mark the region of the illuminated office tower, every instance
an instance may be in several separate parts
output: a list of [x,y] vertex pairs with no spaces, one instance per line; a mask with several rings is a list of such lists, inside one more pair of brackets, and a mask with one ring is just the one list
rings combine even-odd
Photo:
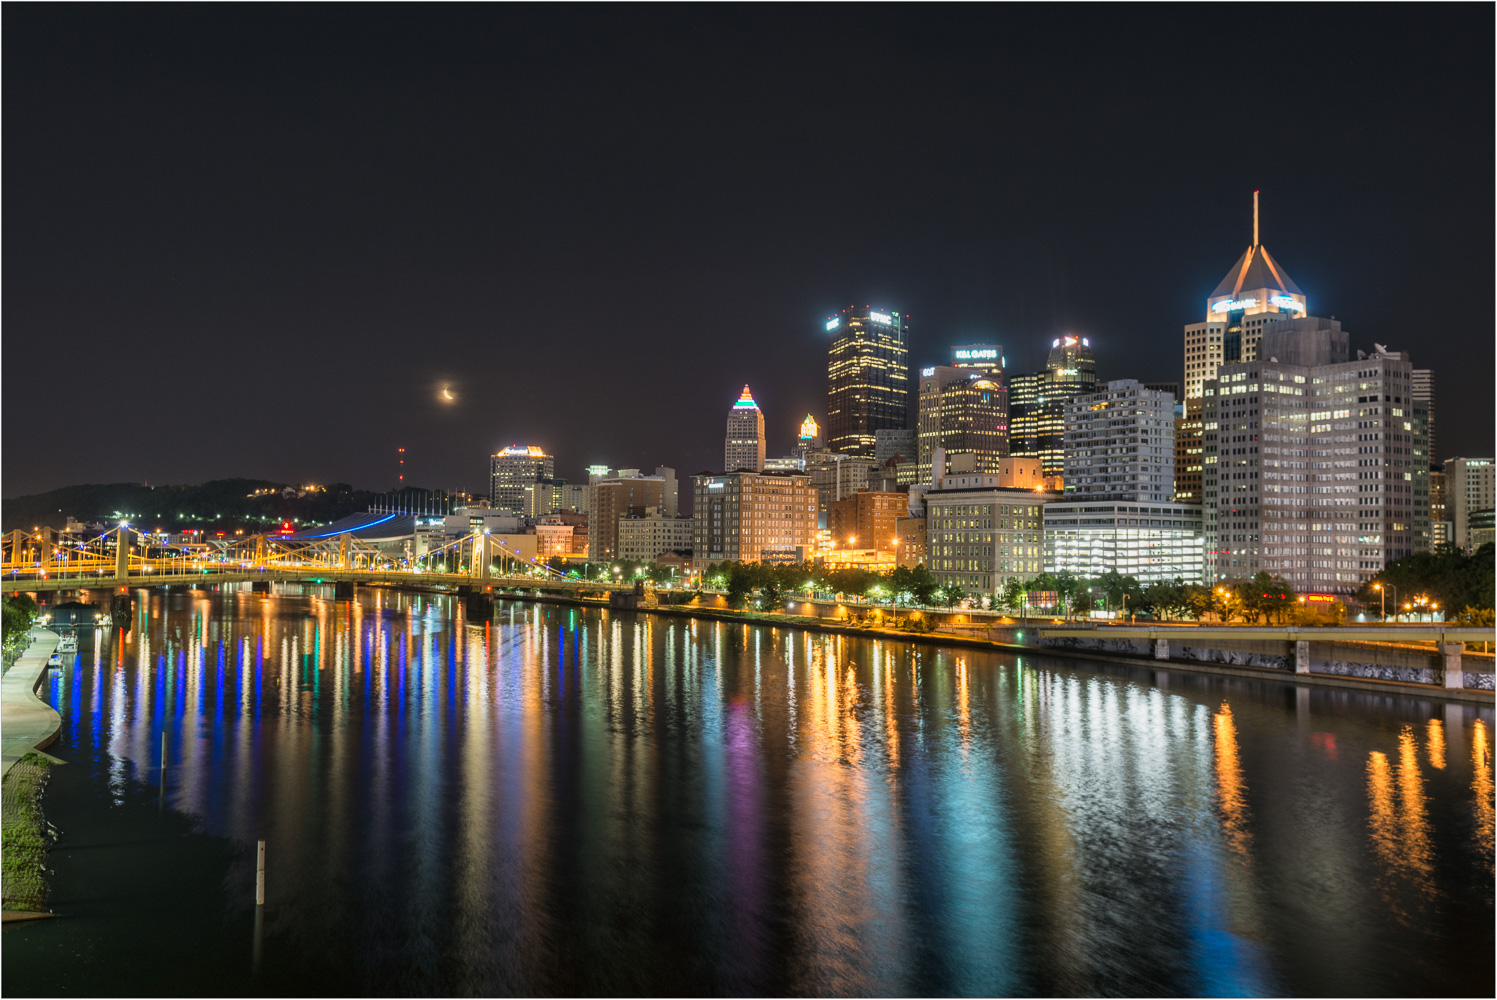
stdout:
[[730,472],[742,469],[756,472],[763,471],[766,457],[765,421],[751,394],[749,387],[745,385],[739,398],[730,411],[727,421],[725,445],[725,470]]
[[910,391],[908,318],[897,312],[851,306],[825,321],[825,329],[831,338],[828,357],[828,402],[826,444],[834,452],[871,458],[875,455],[877,429],[907,427]]
[[794,455],[798,462],[798,469],[805,470],[807,456],[812,452],[821,449],[823,445],[821,428],[811,414],[807,414],[799,429]]
[[1009,383],[1009,455],[1040,458],[1045,477],[1062,476],[1064,467],[1064,433],[1066,404],[1075,397],[1094,390],[1096,383],[1096,364],[1088,338],[1067,335],[1054,340],[1044,370],[1027,375],[1014,376]]
[[1260,339],[1267,327],[1280,321],[1307,316],[1307,297],[1259,242],[1258,192],[1253,193],[1253,241],[1206,300],[1205,319],[1184,326],[1184,412],[1177,426],[1176,499],[1195,503],[1201,499],[1201,404],[1204,382],[1215,377],[1219,365],[1258,360]]
[[940,406],[943,385],[965,382],[971,372],[952,366],[935,366],[921,369],[917,386],[916,455],[916,469],[915,482],[920,483],[932,483],[932,459],[935,449],[940,448]]
[[1449,515],[1445,472],[1443,464],[1431,463],[1429,477],[1430,513],[1430,551],[1437,551],[1454,544],[1454,526]]
[[1452,523],[1452,541],[1459,550],[1469,552],[1478,547],[1471,524],[1479,518],[1473,517],[1483,511],[1490,512],[1494,507],[1494,460],[1490,458],[1451,458],[1444,463],[1446,497],[1449,519]]
[[724,561],[779,563],[802,563],[813,557],[817,522],[817,499],[808,474],[787,472],[771,473],[734,472],[718,475],[694,476],[693,535],[691,546],[694,564],[699,570]]
[[1414,369],[1412,375],[1413,397],[1416,401],[1424,403],[1428,413],[1428,436],[1429,454],[1432,467],[1441,465],[1436,441],[1436,413],[1434,395],[1434,379],[1432,369]]
[[1428,439],[1430,511],[1430,531],[1429,548],[1434,551],[1454,543],[1454,526],[1449,517],[1444,466],[1439,457],[1436,438],[1436,411],[1433,370],[1415,368],[1412,373],[1412,393],[1416,403],[1422,403],[1427,413]]
[[526,504],[526,487],[554,478],[554,458],[539,447],[512,445],[491,456],[489,501],[491,507],[521,512]]
[[1174,474],[1173,394],[1148,389],[1135,380],[1112,380],[1096,391],[1074,397],[1066,404],[1064,432],[1064,488],[1066,500],[1104,499],[1159,503],[1171,500]]
[[1262,360],[1223,365],[1203,387],[1203,504],[1207,581],[1250,577],[1261,571],[1280,576],[1302,591],[1350,594],[1389,563],[1424,549],[1429,535],[1428,463],[1424,406],[1412,397],[1411,363],[1386,351],[1348,360],[1345,336],[1331,320],[1277,324],[1263,335]]
[[1009,453],[1008,414],[1008,391],[1001,385],[1002,374],[989,374],[981,370],[951,366],[938,366],[921,370],[918,393],[916,482],[932,482],[932,461],[935,449],[944,449],[947,455],[970,454],[974,456],[974,472],[995,473]]

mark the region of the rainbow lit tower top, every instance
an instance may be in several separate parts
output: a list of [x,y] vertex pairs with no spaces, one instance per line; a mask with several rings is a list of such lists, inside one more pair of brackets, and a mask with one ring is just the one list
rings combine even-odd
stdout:
[[764,470],[766,453],[765,418],[753,398],[749,387],[745,385],[741,394],[730,410],[726,424],[724,471],[729,473],[741,470],[760,472]]
[[821,433],[820,428],[812,415],[808,414],[800,427],[799,436],[799,441],[803,443],[813,442],[819,438]]
[[1253,242],[1207,299],[1207,321],[1218,320],[1234,312],[1250,315],[1265,313],[1284,313],[1290,316],[1302,316],[1307,314],[1307,297],[1259,242],[1259,226],[1258,191],[1254,191]]

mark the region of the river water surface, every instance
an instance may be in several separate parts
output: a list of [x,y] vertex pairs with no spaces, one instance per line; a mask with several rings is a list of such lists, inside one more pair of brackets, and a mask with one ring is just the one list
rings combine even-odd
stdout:
[[[364,591],[355,603],[294,586],[279,594],[139,592],[135,624],[50,676],[45,692],[64,718],[46,812],[60,831],[51,904],[62,917],[4,930],[3,991],[8,995],[426,994],[1123,995],[1490,995],[1494,980],[1492,709],[1133,668],[555,605],[502,604],[492,621],[469,622],[451,597]],[[267,905],[254,907],[255,841],[267,841]]]

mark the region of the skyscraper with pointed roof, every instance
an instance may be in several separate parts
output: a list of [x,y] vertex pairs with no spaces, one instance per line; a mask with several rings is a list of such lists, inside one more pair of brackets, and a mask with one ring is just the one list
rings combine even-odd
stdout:
[[765,419],[753,398],[749,387],[745,385],[739,398],[730,410],[726,427],[724,472],[731,472],[739,470],[762,472],[765,466],[766,452]]
[[1184,326],[1184,415],[1177,420],[1177,441],[1175,499],[1198,503],[1201,499],[1201,434],[1200,417],[1204,382],[1214,378],[1220,365],[1258,360],[1258,347],[1265,330],[1274,323],[1307,317],[1308,305],[1305,294],[1259,241],[1259,192],[1254,192],[1252,242],[1206,299],[1204,320]]
[[1259,241],[1258,191],[1254,191],[1253,241],[1206,299],[1205,320],[1184,327],[1184,384],[1187,407],[1192,399],[1199,400],[1204,382],[1214,377],[1220,364],[1257,360],[1257,347],[1265,327],[1276,320],[1307,316],[1307,297]]

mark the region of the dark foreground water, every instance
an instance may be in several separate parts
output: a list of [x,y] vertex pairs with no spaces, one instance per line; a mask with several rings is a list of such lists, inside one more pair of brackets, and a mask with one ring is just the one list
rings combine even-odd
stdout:
[[[352,604],[313,594],[175,593],[143,599],[129,638],[112,637],[49,680],[64,726],[46,807],[62,836],[53,857],[56,919],[4,929],[5,995],[426,994],[1491,995],[1494,976],[1492,710],[1091,664],[544,605],[505,605],[492,623],[470,624],[449,598],[373,593]],[[268,900],[256,920],[253,843],[268,840]]]

